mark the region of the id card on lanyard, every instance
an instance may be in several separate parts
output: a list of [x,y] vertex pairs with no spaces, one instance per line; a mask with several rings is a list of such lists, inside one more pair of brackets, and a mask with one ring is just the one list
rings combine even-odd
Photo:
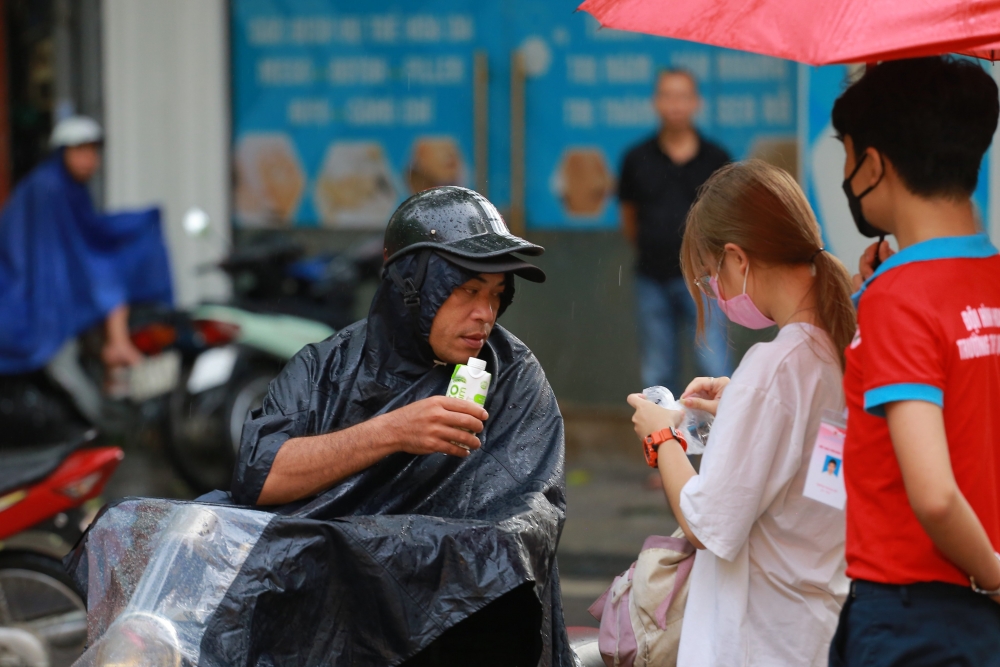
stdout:
[[846,419],[843,414],[824,409],[822,419],[813,450],[803,493],[804,496],[840,510],[844,509],[846,502],[846,493],[843,476],[843,452],[846,433]]

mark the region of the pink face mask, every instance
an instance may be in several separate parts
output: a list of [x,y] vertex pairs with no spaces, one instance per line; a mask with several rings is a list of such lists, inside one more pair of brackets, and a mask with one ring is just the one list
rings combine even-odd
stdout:
[[750,329],[758,330],[777,325],[774,321],[766,317],[756,306],[746,292],[746,284],[749,271],[749,266],[744,277],[743,294],[730,299],[723,299],[720,295],[717,276],[711,276],[710,284],[720,308],[730,321]]

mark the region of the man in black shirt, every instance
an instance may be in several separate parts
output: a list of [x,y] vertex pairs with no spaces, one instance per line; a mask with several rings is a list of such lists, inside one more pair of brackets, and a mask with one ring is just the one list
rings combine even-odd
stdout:
[[[692,123],[701,103],[695,79],[690,73],[680,70],[663,70],[658,77],[653,103],[662,123],[657,134],[631,148],[624,158],[619,185],[619,194],[623,234],[637,248],[636,291],[642,362],[642,379],[645,386],[664,385],[677,395],[685,388],[678,384],[679,351],[678,332],[692,332],[695,308],[681,275],[679,257],[685,219],[699,188],[714,171],[729,161],[729,156],[722,148],[699,135]],[[725,320],[713,302],[707,328],[707,344],[696,348],[701,373],[712,377],[730,374]]]

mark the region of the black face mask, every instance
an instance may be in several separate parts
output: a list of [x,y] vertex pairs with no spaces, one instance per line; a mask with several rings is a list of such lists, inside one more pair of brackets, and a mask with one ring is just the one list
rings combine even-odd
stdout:
[[864,153],[851,174],[843,182],[843,189],[848,200],[849,208],[858,231],[867,238],[884,237],[887,233],[873,225],[864,217],[861,204],[861,199],[871,192],[881,182],[884,172],[875,184],[871,186],[858,195],[854,195],[851,182],[867,157],[867,153]]

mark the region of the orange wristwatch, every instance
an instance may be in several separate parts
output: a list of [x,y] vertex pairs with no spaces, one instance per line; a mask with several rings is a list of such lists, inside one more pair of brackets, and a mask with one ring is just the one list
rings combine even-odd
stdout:
[[643,439],[643,445],[646,462],[651,468],[658,468],[658,449],[661,444],[672,439],[677,441],[685,452],[687,451],[687,443],[682,434],[673,427],[669,427],[650,434]]

